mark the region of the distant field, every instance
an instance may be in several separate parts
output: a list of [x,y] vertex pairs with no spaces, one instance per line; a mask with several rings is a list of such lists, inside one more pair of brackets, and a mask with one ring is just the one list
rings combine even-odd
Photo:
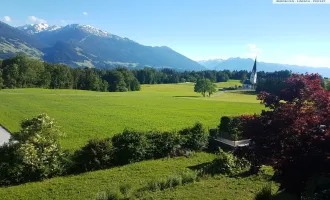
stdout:
[[[84,145],[90,139],[96,137],[106,137],[122,131],[126,128],[140,130],[177,130],[187,126],[191,126],[198,121],[202,122],[206,128],[216,127],[219,123],[220,117],[226,115],[235,115],[260,112],[263,108],[256,99],[255,95],[242,93],[238,91],[232,92],[219,93],[212,97],[201,97],[201,95],[193,92],[194,85],[192,83],[180,84],[142,85],[142,91],[121,93],[105,93],[88,91],[66,90],[26,89],[0,90],[0,124],[2,124],[11,131],[18,131],[20,122],[22,119],[31,117],[41,113],[46,113],[56,119],[62,130],[66,133],[66,137],[60,140],[64,148],[74,150]],[[239,85],[239,81],[231,81],[226,83],[218,83],[217,87],[227,87],[235,85]]]
[[[120,185],[130,183],[135,190],[140,188],[146,186],[147,182],[153,179],[173,175],[188,169],[188,167],[192,167],[200,164],[212,161],[216,157],[212,154],[202,153],[198,153],[190,158],[181,157],[170,159],[163,159],[151,161],[145,161],[121,167],[105,170],[96,171],[83,174],[77,176],[59,177],[39,182],[31,183],[5,188],[0,188],[0,195],[2,200],[22,199],[26,200],[39,199],[46,200],[50,199],[55,200],[62,200],[66,199],[71,200],[78,199],[80,200],[95,199],[97,192],[107,191],[105,190],[117,191]],[[269,181],[258,178],[250,177],[240,179],[234,178],[222,177],[218,179],[211,178],[192,184],[181,186],[173,190],[169,189],[159,192],[145,194],[148,197],[153,197],[147,199],[184,199],[188,200],[192,199],[201,200],[209,199],[248,200],[252,200],[256,192]]]

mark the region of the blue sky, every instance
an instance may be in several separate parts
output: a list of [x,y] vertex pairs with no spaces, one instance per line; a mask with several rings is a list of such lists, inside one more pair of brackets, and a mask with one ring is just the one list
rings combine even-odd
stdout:
[[258,53],[258,60],[270,62],[305,65],[317,67],[330,67],[330,4],[324,5],[274,5],[271,0],[92,0],[58,0],[54,1],[42,0],[13,0],[1,2],[0,18],[12,26],[22,25],[28,23],[46,22],[51,25],[64,25],[74,23],[91,25],[123,37],[127,37],[144,45],[157,46],[168,46],[182,54],[196,60],[212,58],[245,57],[253,57]]

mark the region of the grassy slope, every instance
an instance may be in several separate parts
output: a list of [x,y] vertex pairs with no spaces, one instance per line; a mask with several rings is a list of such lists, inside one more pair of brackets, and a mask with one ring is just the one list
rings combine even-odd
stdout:
[[[146,186],[147,182],[154,178],[164,177],[178,173],[185,170],[189,167],[193,166],[213,160],[214,154],[198,153],[189,158],[182,157],[178,158],[146,161],[112,169],[87,173],[76,176],[62,177],[55,178],[41,182],[30,183],[6,188],[0,188],[0,195],[2,200],[23,199],[40,199],[44,200],[51,199],[81,199],[95,199],[97,193],[108,190],[117,191],[121,184],[129,183],[136,189]],[[194,199],[198,200],[211,199],[252,199],[259,188],[267,183],[267,181],[250,177],[241,179],[222,177],[217,179],[211,178],[192,184],[181,186],[175,189],[170,189],[153,193],[147,193],[146,196],[155,199]]]
[[[263,107],[259,104],[254,95],[243,94],[236,92],[226,92],[218,96],[208,98],[204,98],[200,95],[193,92],[193,84],[171,84],[167,85],[142,85],[142,91],[121,93],[104,93],[88,91],[61,90],[29,89],[0,90],[0,124],[2,124],[11,131],[19,131],[19,124],[22,119],[31,117],[44,112],[57,120],[62,129],[68,135],[61,141],[64,149],[76,149],[84,145],[90,138],[110,136],[127,128],[142,130],[177,130],[188,126],[192,126],[195,122],[200,121],[208,128],[217,127],[221,116],[228,115],[237,115],[245,113],[249,113],[260,112]],[[239,82],[232,81],[232,82],[218,84],[219,87],[234,85]]]
[[[141,92],[117,93],[102,93],[86,91],[30,89],[6,90],[0,91],[0,122],[13,131],[19,130],[19,121],[25,117],[30,117],[41,112],[46,112],[56,119],[68,135],[62,142],[65,148],[74,149],[84,144],[89,138],[98,136],[100,137],[109,136],[127,127],[142,130],[159,129],[170,130],[192,125],[196,121],[201,121],[207,126],[213,127],[217,125],[221,116],[226,115],[235,115],[245,113],[259,112],[263,107],[255,100],[255,96],[236,92],[227,92],[218,96],[209,98],[203,98],[193,92],[193,84],[180,84],[176,85],[144,85]],[[94,199],[97,192],[108,190],[116,190],[122,183],[131,183],[135,189],[143,187],[153,178],[171,175],[187,169],[187,167],[193,166],[213,160],[214,154],[199,153],[190,158],[178,158],[146,161],[112,169],[86,173],[80,175],[55,178],[41,182],[30,183],[6,188],[0,188],[0,199]],[[250,177],[241,179],[223,177],[220,179],[210,178],[194,184],[189,184],[173,189],[146,194],[156,199],[252,199],[256,191],[267,182]],[[218,87],[226,87],[237,84],[237,82],[220,83]]]

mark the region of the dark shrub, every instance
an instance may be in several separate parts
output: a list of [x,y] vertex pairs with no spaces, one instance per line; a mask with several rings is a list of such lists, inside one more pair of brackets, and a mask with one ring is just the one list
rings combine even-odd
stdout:
[[236,175],[240,173],[245,172],[249,170],[251,166],[250,162],[243,158],[239,158],[235,156],[232,153],[228,152],[224,152],[221,148],[220,151],[217,157],[209,164],[203,169],[204,173],[210,174],[214,175],[215,174]]
[[262,188],[256,195],[254,199],[257,200],[271,200],[272,198],[272,193],[271,184],[268,184]]
[[191,128],[186,128],[178,132],[182,138],[182,147],[185,149],[189,149],[195,151],[200,151],[206,147],[207,147],[208,139],[208,135],[203,126],[201,123],[197,123]]
[[232,140],[236,140],[241,139],[242,126],[242,122],[240,116],[230,117],[225,116],[221,118],[221,119],[219,127],[219,130],[221,137]]
[[141,161],[147,158],[148,143],[147,141],[146,134],[139,132],[134,131],[124,130],[124,132],[116,135],[112,137],[112,142],[114,150],[114,155],[115,163],[118,165],[122,165],[135,162]]
[[23,179],[22,174],[23,169],[23,165],[20,164],[18,155],[17,157],[18,145],[16,144],[8,143],[10,144],[5,144],[2,146],[0,146],[0,185],[9,185],[22,182]]
[[108,168],[112,166],[113,166],[112,159],[113,161],[113,151],[111,139],[107,138],[108,139],[93,139],[89,141],[87,145],[82,148],[82,149],[77,151],[74,157],[74,160],[76,164],[76,170],[83,171],[89,171]]
[[174,133],[170,132],[151,132],[146,135],[149,144],[148,157],[153,158],[161,158],[169,156],[172,152],[179,148],[180,144],[180,141],[178,135]]

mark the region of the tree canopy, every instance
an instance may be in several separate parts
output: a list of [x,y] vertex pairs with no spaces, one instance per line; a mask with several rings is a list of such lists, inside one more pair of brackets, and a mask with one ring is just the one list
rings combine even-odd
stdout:
[[216,93],[216,85],[211,82],[210,79],[204,78],[199,78],[196,82],[195,86],[194,87],[194,91],[198,93],[200,93],[204,96],[202,97],[205,97],[207,92],[209,94],[209,96],[213,94],[215,91]]
[[306,186],[306,184],[312,177],[317,176],[329,175],[330,169],[330,93],[321,87],[321,76],[314,74],[308,74],[304,75],[294,75],[285,81],[286,87],[281,91],[280,95],[264,92],[257,96],[265,106],[269,108],[267,111],[263,111],[261,115],[247,116],[242,117],[246,123],[243,129],[243,135],[251,139],[254,144],[252,150],[254,159],[253,166],[259,166],[262,164],[269,164],[274,167],[282,184],[283,188],[295,193],[299,196]]

